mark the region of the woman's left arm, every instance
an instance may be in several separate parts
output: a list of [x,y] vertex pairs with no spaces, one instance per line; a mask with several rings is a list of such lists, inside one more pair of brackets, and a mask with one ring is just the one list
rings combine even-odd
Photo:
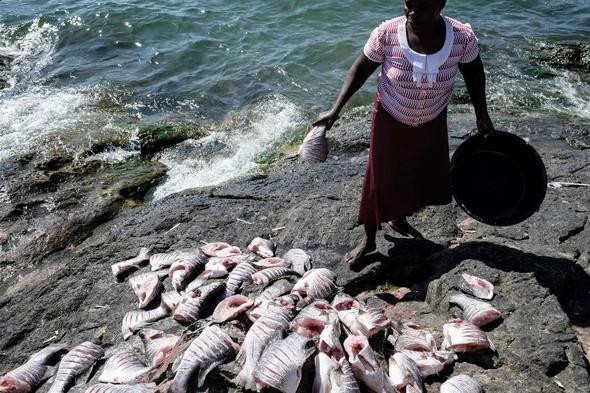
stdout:
[[468,63],[459,63],[459,69],[462,74],[475,111],[477,128],[479,132],[485,135],[491,134],[494,130],[493,124],[489,116],[487,109],[485,86],[485,75],[482,61],[479,54],[474,60]]

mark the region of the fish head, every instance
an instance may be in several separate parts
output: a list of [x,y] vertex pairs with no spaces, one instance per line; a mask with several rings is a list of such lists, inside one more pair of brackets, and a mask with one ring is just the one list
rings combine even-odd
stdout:
[[212,318],[214,322],[221,323],[227,321],[234,318],[238,315],[244,312],[248,309],[254,305],[254,300],[242,295],[234,295],[225,299],[217,305],[213,313]]
[[158,294],[163,286],[159,279],[155,276],[144,282],[141,286],[138,293],[139,303],[139,308],[143,308],[147,306]]
[[344,351],[342,346],[340,342],[340,326],[338,322],[334,322],[326,325],[320,336],[318,344],[318,350],[326,354],[335,360],[339,361],[344,358]]
[[31,390],[31,386],[27,383],[21,380],[16,378],[9,375],[4,375],[0,380],[0,392],[5,393],[26,393]]
[[303,317],[294,320],[291,324],[291,331],[296,332],[306,337],[311,338],[319,337],[323,331],[325,327],[325,322],[314,318]]

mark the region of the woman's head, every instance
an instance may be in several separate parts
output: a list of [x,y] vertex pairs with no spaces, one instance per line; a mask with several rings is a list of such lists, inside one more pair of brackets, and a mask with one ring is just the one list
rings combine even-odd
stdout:
[[446,4],[446,0],[404,0],[404,13],[408,22],[412,27],[413,29],[417,31],[434,26],[439,17],[442,10]]

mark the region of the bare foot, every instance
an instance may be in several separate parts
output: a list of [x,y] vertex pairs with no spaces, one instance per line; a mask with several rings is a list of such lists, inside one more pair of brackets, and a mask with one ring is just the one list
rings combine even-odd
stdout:
[[405,217],[403,218],[395,219],[391,221],[387,222],[387,223],[393,230],[397,232],[403,236],[408,236],[417,239],[424,239],[423,235],[408,223]]
[[369,244],[365,238],[352,250],[345,254],[344,258],[343,258],[345,262],[352,266],[356,264],[366,255],[376,250],[376,245],[373,243]]

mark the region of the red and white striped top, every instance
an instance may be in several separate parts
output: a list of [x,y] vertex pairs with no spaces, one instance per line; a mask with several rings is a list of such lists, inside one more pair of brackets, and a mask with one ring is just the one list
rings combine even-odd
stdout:
[[398,121],[415,127],[434,119],[449,104],[458,70],[458,64],[472,61],[479,55],[479,42],[469,24],[464,24],[454,19],[445,16],[446,28],[445,43],[439,51],[433,54],[426,55],[415,52],[408,45],[405,26],[407,17],[403,16],[384,22],[374,29],[364,47],[364,54],[372,61],[383,63],[378,79],[377,93],[382,106]]

